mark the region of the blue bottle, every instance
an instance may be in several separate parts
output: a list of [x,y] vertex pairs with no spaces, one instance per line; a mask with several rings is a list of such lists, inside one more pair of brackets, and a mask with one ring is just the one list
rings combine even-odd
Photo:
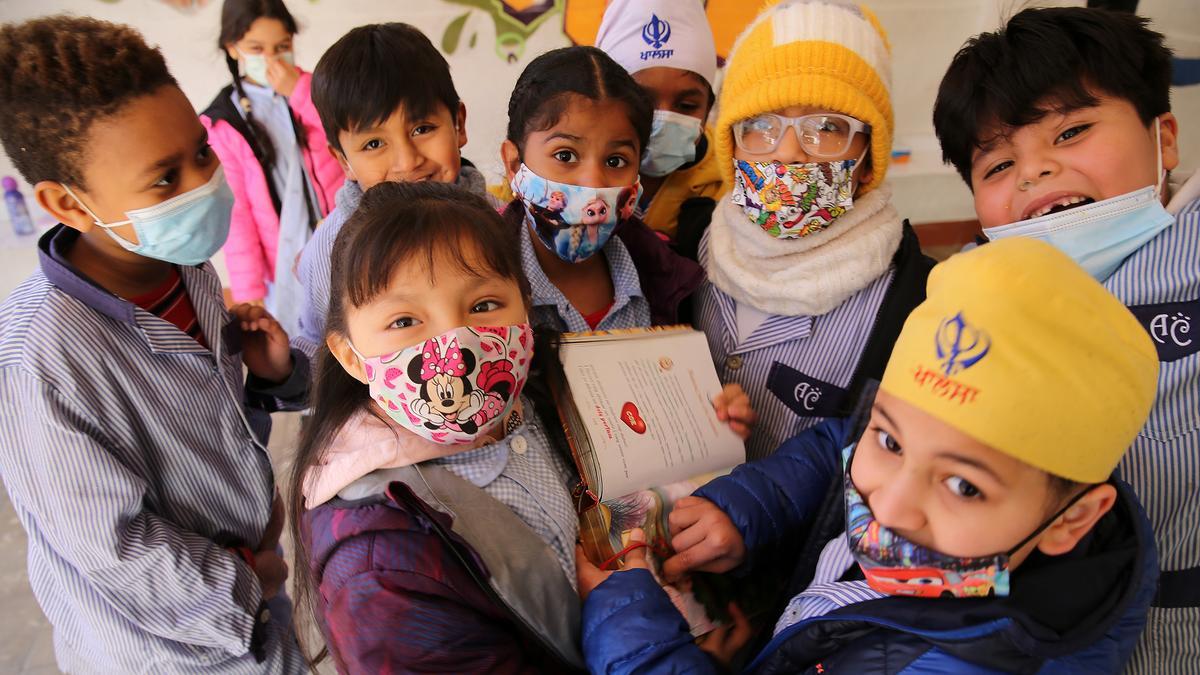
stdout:
[[36,232],[23,196],[19,191],[16,180],[6,175],[0,182],[4,191],[4,200],[15,233],[20,236],[32,235]]

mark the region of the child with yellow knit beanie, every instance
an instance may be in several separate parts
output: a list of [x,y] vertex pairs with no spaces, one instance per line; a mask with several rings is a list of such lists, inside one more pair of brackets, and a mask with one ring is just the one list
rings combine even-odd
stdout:
[[[792,439],[769,458],[744,465],[679,502],[670,518],[675,555],[663,564],[668,577],[697,570],[747,575],[786,560],[794,567],[785,605],[769,619],[775,634],[753,660],[747,672],[883,673],[1120,672],[1141,632],[1157,580],[1157,562],[1150,525],[1128,486],[1112,472],[1144,423],[1154,399],[1158,370],[1155,348],[1130,311],[1068,257],[1045,242],[1012,238],[949,259],[928,276],[928,298],[908,316],[876,392],[866,391],[854,418],[827,422]],[[712,673],[715,665],[694,644],[684,622],[645,568],[641,551],[627,554],[623,572],[608,573],[580,564],[585,656],[592,672],[618,673],[650,668]]]
[[728,193],[718,200],[699,252],[710,281],[696,293],[695,322],[707,335],[722,381],[739,383],[748,394],[760,420],[746,447],[749,459],[765,457],[787,439],[826,418],[848,415],[866,380],[879,377],[906,314],[923,299],[925,280],[932,262],[921,254],[915,235],[894,209],[886,178],[894,124],[890,93],[891,62],[887,37],[875,16],[865,6],[815,0],[790,0],[768,6],[741,34],[730,56],[720,96],[714,146]]

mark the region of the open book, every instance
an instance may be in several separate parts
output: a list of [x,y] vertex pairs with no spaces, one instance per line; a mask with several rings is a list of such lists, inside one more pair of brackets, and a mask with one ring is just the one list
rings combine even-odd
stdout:
[[[629,531],[638,526],[645,530],[652,568],[671,554],[667,518],[674,503],[714,477],[745,461],[744,442],[717,418],[711,402],[721,389],[704,334],[684,326],[591,333],[564,334],[561,346],[562,378],[556,384],[556,403],[583,482],[576,491],[580,512],[580,538],[591,562],[611,568],[629,540]],[[727,599],[713,596],[703,603],[704,590],[663,585],[697,636],[714,628],[711,618],[722,615]]]

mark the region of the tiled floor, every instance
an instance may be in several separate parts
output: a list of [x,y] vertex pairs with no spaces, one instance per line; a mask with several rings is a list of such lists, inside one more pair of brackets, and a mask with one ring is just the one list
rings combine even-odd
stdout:
[[[5,494],[0,499],[0,607],[4,607],[0,614],[0,675],[46,675],[58,673],[53,650],[51,628],[33,596],[26,577],[26,536]],[[276,468],[277,480],[283,481],[290,471],[290,457],[299,427],[298,414],[276,414],[270,447]],[[327,661],[323,672],[333,672]],[[290,550],[290,542],[284,541],[284,548]]]

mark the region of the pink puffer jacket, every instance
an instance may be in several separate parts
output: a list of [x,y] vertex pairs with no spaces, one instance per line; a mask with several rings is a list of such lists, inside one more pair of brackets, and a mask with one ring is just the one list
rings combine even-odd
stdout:
[[[265,282],[274,280],[280,223],[271,198],[266,177],[249,144],[235,128],[223,119],[214,120],[203,114],[199,117],[209,133],[209,140],[223,165],[227,181],[235,196],[230,232],[224,248],[234,301],[240,302],[263,299],[266,294]],[[304,125],[308,139],[308,149],[303,151],[305,166],[315,186],[322,218],[332,210],[336,193],[344,181],[343,171],[327,149],[327,141],[310,93],[311,73],[302,71],[289,102],[298,120]]]

